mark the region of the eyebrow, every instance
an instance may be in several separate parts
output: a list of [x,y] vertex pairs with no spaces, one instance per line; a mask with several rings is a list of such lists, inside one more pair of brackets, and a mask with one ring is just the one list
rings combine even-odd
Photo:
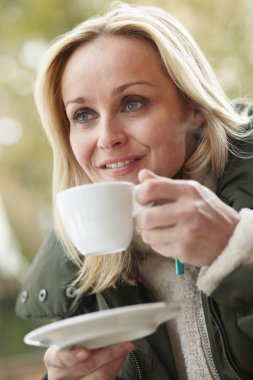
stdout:
[[[151,82],[145,81],[138,81],[136,82],[132,82],[126,83],[114,89],[112,92],[113,95],[116,95],[124,91],[129,87],[137,85],[146,85],[152,87],[156,87]],[[65,109],[68,105],[73,103],[78,104],[84,104],[87,102],[87,98],[83,97],[79,97],[75,98],[66,102],[65,107]]]

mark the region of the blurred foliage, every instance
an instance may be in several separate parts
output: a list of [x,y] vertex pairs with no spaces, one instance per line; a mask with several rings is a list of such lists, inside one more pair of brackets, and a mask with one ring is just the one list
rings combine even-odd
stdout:
[[[0,358],[6,356],[15,355],[28,353],[32,351],[37,351],[38,354],[44,350],[37,348],[35,349],[29,346],[23,344],[23,336],[28,333],[32,329],[38,327],[46,321],[36,320],[22,320],[21,322],[19,318],[13,311],[15,304],[15,297],[11,296],[1,300],[0,332],[1,336],[0,354]],[[8,332],[4,330],[8,327]]]
[[[24,48],[29,41],[40,41],[43,46],[58,35],[65,32],[86,18],[93,15],[109,5],[107,0],[0,0],[0,119],[6,117],[16,119],[22,126],[22,137],[16,144],[3,146],[0,142],[0,189],[11,224],[23,253],[30,262],[50,226],[51,180],[51,152],[40,126],[40,122],[33,102],[32,85],[35,72],[24,59]],[[160,6],[174,14],[192,33],[214,68],[225,90],[230,97],[252,97],[253,81],[252,69],[253,57],[252,27],[253,23],[253,0],[247,0],[150,0],[128,1],[134,3]],[[23,345],[17,343],[26,329],[33,326],[26,322],[18,328],[17,317],[6,318],[6,315],[11,315],[17,286],[10,287],[12,296],[10,302],[3,298],[1,300],[1,309],[2,321],[7,326],[14,326],[9,339],[3,334],[8,328],[1,328],[2,349],[0,355],[9,355],[25,349]]]

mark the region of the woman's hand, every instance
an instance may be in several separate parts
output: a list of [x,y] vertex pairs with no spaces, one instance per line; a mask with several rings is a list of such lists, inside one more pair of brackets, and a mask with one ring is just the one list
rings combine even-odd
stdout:
[[151,171],[144,169],[139,174],[139,180],[142,185],[137,192],[137,200],[142,204],[154,203],[155,206],[145,209],[137,216],[136,220],[138,228],[144,242],[148,244],[157,252],[167,257],[179,258],[182,263],[186,263],[198,266],[206,266],[210,265],[226,246],[239,220],[239,214],[233,209],[224,203],[209,189],[195,181],[187,180],[175,180],[157,176]]
[[118,344],[94,350],[90,350],[82,347],[77,347],[67,350],[59,350],[54,346],[49,347],[45,353],[44,360],[47,370],[49,380],[93,380],[97,379],[106,380],[113,380],[122,366],[129,352],[134,349],[133,343],[124,343],[122,344]]

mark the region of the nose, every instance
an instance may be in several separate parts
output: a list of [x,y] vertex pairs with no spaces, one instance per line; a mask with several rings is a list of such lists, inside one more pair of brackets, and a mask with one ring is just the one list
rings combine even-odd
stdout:
[[124,127],[120,121],[105,119],[107,120],[100,120],[100,122],[98,128],[97,147],[106,150],[110,150],[116,146],[124,145],[126,143],[127,139],[127,135],[125,130]]

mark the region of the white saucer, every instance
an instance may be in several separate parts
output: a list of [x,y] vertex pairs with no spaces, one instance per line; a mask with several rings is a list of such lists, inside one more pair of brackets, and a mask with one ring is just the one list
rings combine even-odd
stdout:
[[169,304],[162,302],[151,303],[128,306],[95,312],[66,319],[51,323],[36,329],[28,333],[24,338],[24,343],[36,346],[47,347],[51,345],[55,345],[60,349],[76,345],[83,346],[93,349],[113,344],[137,339],[149,335],[154,332],[160,324],[174,317],[181,308],[176,304]]

